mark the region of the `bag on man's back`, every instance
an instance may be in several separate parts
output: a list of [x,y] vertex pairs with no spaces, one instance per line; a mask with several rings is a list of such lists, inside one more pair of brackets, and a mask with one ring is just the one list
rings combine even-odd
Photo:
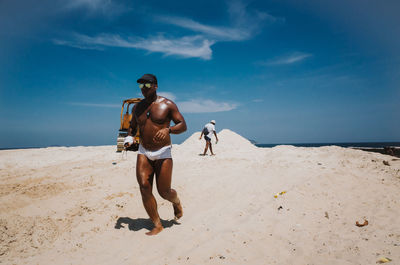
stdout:
[[209,133],[209,132],[207,128],[205,126],[202,131],[202,132],[206,137]]

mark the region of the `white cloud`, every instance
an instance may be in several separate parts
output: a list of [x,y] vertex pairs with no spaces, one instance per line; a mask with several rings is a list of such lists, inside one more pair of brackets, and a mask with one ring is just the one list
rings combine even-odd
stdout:
[[[212,100],[206,99],[200,99],[196,100],[184,101],[175,102],[179,109],[183,113],[209,113],[229,111],[237,108],[238,104],[234,103],[222,102],[217,102]],[[121,108],[120,104],[97,103],[77,102],[70,102],[66,104],[77,106],[87,107],[110,108]],[[174,101],[175,99],[175,94],[168,92],[159,92],[158,95],[164,96]]]
[[93,107],[110,108],[121,108],[121,105],[115,104],[111,104],[93,103],[75,102],[70,102],[67,104],[78,106],[89,107]]
[[91,14],[101,14],[107,16],[115,16],[127,11],[130,10],[130,9],[112,0],[68,0],[70,1],[66,1],[66,3],[64,7],[66,10],[81,9],[85,9]]
[[260,103],[258,102],[262,102],[265,100],[261,99],[254,99],[251,101],[255,102]]
[[207,113],[220,112],[229,111],[237,108],[239,104],[223,102],[218,102],[211,100],[204,100],[198,99],[200,100],[193,100],[187,101],[177,102],[178,107],[182,113]]
[[307,53],[295,52],[295,53],[277,58],[274,59],[266,62],[262,62],[259,64],[264,65],[286,65],[295,63],[300,62],[306,59],[307,58],[312,56],[312,54]]
[[251,10],[247,8],[246,4],[239,0],[233,0],[228,3],[228,11],[231,18],[232,24],[237,27],[244,29],[248,28],[250,30],[255,31],[261,27],[261,22],[267,21],[271,23],[280,22],[284,22],[285,19],[273,16],[265,12],[261,12],[257,10]]
[[[265,13],[248,9],[241,1],[236,0],[228,3],[228,11],[231,19],[230,26],[213,26],[202,24],[189,18],[174,16],[155,16],[155,20],[160,22],[177,26],[196,32],[197,35],[189,35],[178,37],[167,37],[162,34],[145,38],[134,36],[123,36],[116,34],[100,34],[93,36],[89,36],[81,34],[73,34],[70,39],[56,39],[52,41],[58,45],[63,45],[81,49],[92,49],[101,50],[105,47],[117,47],[141,49],[151,52],[160,52],[167,56],[174,55],[186,58],[200,58],[206,60],[210,60],[212,56],[212,51],[211,46],[219,41],[243,41],[251,38],[260,31],[265,21],[275,22],[282,20]],[[112,0],[74,0],[68,5],[72,8],[86,8],[95,12],[107,12],[111,10],[118,10],[118,6]]]
[[173,101],[175,101],[176,97],[173,93],[164,91],[157,91],[157,94],[164,97],[169,99]]
[[231,41],[234,40],[244,40],[250,38],[251,32],[245,29],[239,28],[235,28],[211,26],[205,25],[188,18],[167,16],[160,16],[156,19],[165,23],[170,24],[184,28],[189,29],[193,31],[202,33],[210,36],[219,40]]
[[77,8],[84,7],[90,9],[99,9],[103,6],[106,6],[111,4],[111,1],[109,0],[71,0],[67,2],[67,7],[72,8]]
[[104,50],[104,48],[99,46],[94,45],[90,45],[83,43],[79,43],[77,42],[64,40],[54,39],[53,42],[54,44],[68,46],[75,48],[81,49],[94,50]]
[[228,10],[232,21],[232,26],[213,26],[202,24],[189,18],[174,16],[155,16],[155,19],[164,23],[177,26],[205,34],[207,37],[217,41],[240,41],[250,39],[259,31],[262,26],[262,23],[267,20],[271,22],[275,22],[281,20],[264,12],[252,11],[247,10],[245,5],[239,1],[230,1]]
[[204,38],[201,36],[186,36],[178,38],[167,38],[162,35],[160,35],[146,39],[145,38],[133,37],[123,38],[116,34],[102,34],[92,37],[80,34],[72,34],[73,41],[53,40],[54,43],[60,45],[65,45],[77,48],[86,49],[98,49],[105,46],[112,47],[134,48],[146,50],[152,52],[160,52],[166,55],[175,55],[187,58],[195,57],[207,60],[211,59],[212,53],[211,46],[215,43]]

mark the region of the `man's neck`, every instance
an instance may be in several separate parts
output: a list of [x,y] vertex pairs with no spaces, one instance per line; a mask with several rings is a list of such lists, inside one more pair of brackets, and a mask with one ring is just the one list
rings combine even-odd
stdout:
[[156,101],[158,97],[156,93],[154,93],[154,94],[147,98],[145,98],[146,102],[150,104]]

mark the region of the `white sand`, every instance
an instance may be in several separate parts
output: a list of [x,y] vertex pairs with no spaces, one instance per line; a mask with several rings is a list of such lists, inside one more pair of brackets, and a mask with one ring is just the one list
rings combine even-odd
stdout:
[[[173,145],[174,169],[172,186],[177,190],[184,208],[184,215],[177,225],[172,223],[173,213],[171,204],[160,197],[154,187],[160,215],[166,228],[158,235],[151,237],[144,235],[152,226],[143,207],[135,175],[136,153],[129,152],[126,158],[115,152],[116,146],[57,148],[0,151],[0,263],[11,264],[339,264],[375,264],[380,257],[392,258],[391,264],[400,264],[400,161],[394,157],[333,146],[317,148],[298,148],[291,146],[280,146],[273,148],[258,148],[242,137],[228,130],[223,130],[219,135],[220,143],[213,145],[216,156],[199,156],[204,147],[204,140],[198,140],[200,133],[196,133],[180,145]],[[364,222],[366,218],[370,224],[363,227],[354,226],[356,221]],[[275,194],[282,191],[288,192],[275,198]],[[390,166],[383,165],[384,160],[389,162]]]

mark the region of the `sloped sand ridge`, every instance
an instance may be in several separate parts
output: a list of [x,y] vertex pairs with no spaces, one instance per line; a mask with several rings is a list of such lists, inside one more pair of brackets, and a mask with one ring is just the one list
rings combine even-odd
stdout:
[[[214,153],[217,154],[217,157],[234,157],[243,159],[247,159],[245,155],[239,155],[244,153],[247,154],[252,154],[249,156],[253,157],[252,152],[257,152],[258,148],[254,145],[248,140],[240,135],[228,129],[224,129],[217,133],[217,135],[219,140],[217,144],[216,141],[215,136],[212,137],[212,144]],[[205,146],[205,141],[203,137],[200,141],[199,139],[201,132],[197,132],[193,134],[180,145],[175,147],[181,152],[195,154],[202,154],[204,150]],[[207,154],[209,155],[212,153],[208,149]]]
[[[220,148],[225,150],[234,149],[254,149],[255,146],[248,140],[247,139],[232,131],[228,129],[224,129],[217,133],[219,140],[218,144]],[[196,132],[183,142],[180,146],[185,147],[192,148],[194,145],[198,145],[199,142],[199,138],[201,134],[200,132]],[[204,138],[203,139],[202,137],[201,146],[204,146]],[[213,140],[212,143],[215,143],[215,139],[213,136]]]
[[[273,148],[257,148],[240,135],[228,130],[223,130],[218,135],[221,141],[214,146],[217,155],[204,157],[197,155],[204,149],[204,140],[199,140],[200,133],[194,134],[182,144],[173,146],[174,166],[172,185],[177,191],[184,207],[184,215],[177,223],[173,221],[173,210],[171,204],[160,198],[154,186],[153,190],[165,229],[155,237],[145,236],[151,225],[143,206],[135,175],[136,153],[117,154],[115,146],[35,149],[28,150],[0,151],[0,177],[1,185],[0,204],[8,206],[0,214],[0,260],[6,264],[237,264],[374,264],[382,256],[393,260],[390,265],[400,262],[400,225],[396,221],[400,213],[400,161],[393,157],[333,146],[318,148],[299,148],[292,146],[280,146]],[[368,220],[368,226],[357,227],[354,222]]]
[[257,149],[255,145],[253,145],[250,141],[238,134],[228,129],[224,129],[218,133],[220,141],[218,144],[220,144],[221,149],[229,150],[234,150],[238,151],[244,149],[242,150],[248,151]]

